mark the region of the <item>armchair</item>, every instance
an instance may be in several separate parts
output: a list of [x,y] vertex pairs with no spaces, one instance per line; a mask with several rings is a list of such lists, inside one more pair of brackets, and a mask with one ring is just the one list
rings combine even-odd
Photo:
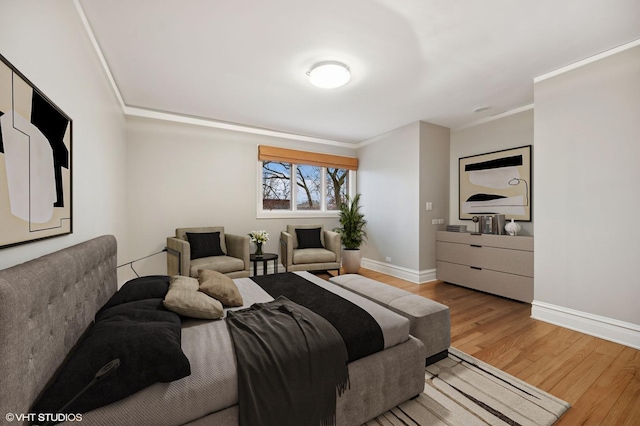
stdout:
[[[249,277],[250,273],[249,237],[231,234],[225,234],[224,227],[200,227],[196,228],[176,228],[175,237],[167,237],[167,275],[183,275],[198,278],[200,269],[206,269],[218,271],[232,278]],[[219,233],[219,243],[216,236],[211,233]],[[192,236],[190,242],[187,233]]]
[[281,250],[281,259],[287,272],[292,271],[336,270],[340,273],[341,260],[341,241],[340,234],[332,231],[324,230],[323,225],[287,225],[287,230],[281,232],[280,238]]

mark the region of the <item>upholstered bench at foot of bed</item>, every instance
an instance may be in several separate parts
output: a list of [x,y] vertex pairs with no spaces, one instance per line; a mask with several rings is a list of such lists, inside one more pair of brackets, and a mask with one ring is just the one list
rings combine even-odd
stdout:
[[347,274],[330,278],[331,282],[378,303],[410,320],[410,334],[422,341],[426,349],[427,365],[446,357],[450,342],[450,326],[449,307],[429,299],[357,274]]

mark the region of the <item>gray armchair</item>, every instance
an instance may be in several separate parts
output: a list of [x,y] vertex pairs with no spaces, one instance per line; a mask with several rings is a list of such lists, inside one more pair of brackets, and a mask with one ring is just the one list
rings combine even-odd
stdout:
[[[183,275],[197,278],[199,269],[206,269],[218,271],[232,278],[250,277],[250,258],[249,251],[250,243],[249,236],[244,236],[224,233],[224,227],[199,227],[197,228],[177,228],[175,237],[167,237],[167,275]],[[219,231],[219,246],[214,246],[217,250],[216,255],[193,258],[193,248],[200,254],[204,253],[211,254],[211,244],[206,233],[215,233]],[[198,234],[192,237],[196,246],[192,247],[187,237],[187,233]]]
[[282,232],[280,237],[281,251],[281,259],[286,271],[308,271],[337,270],[340,274],[341,258],[341,241],[340,234],[332,231],[324,230],[323,225],[287,225],[287,230]]

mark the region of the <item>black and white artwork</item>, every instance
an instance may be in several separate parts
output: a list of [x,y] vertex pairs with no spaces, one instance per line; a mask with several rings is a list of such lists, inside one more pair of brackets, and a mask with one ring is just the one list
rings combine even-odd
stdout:
[[531,145],[462,158],[459,159],[459,219],[471,219],[475,216],[499,214],[504,214],[506,218],[521,221],[531,221]]
[[72,120],[41,92],[24,76],[4,58],[0,56],[0,248],[65,234],[72,233],[71,184]]

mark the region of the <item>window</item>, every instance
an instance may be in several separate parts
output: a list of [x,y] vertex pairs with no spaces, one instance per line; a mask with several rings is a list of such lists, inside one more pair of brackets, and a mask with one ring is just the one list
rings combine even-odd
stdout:
[[268,161],[264,161],[262,168],[262,188],[263,210],[291,210],[291,165],[286,163]]
[[295,165],[296,175],[296,186],[297,190],[296,197],[296,210],[320,210],[321,206],[322,172],[322,168],[317,166],[305,165]]
[[346,195],[348,195],[349,179],[349,171],[345,169],[331,168],[326,168],[326,196],[327,210],[339,210],[341,204],[346,202]]
[[[260,146],[259,163],[258,163],[261,185],[258,202],[258,217],[325,216],[335,216],[342,202],[346,200],[347,195],[355,192],[355,172],[353,163],[357,164],[357,159],[349,157],[342,157],[276,148]],[[341,167],[345,160],[350,162]]]

